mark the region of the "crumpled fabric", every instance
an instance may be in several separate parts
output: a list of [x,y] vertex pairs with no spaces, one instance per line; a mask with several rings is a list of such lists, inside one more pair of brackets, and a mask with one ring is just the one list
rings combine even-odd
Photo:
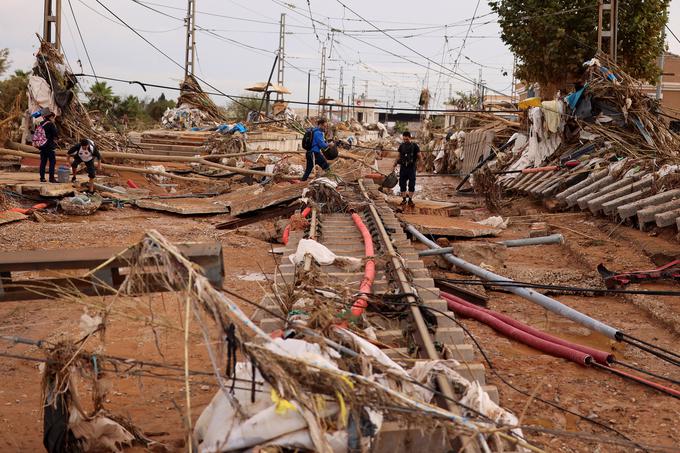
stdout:
[[31,112],[35,112],[47,107],[57,116],[61,115],[61,111],[55,101],[53,95],[52,91],[47,81],[41,77],[33,75],[29,76],[28,85],[28,107]]
[[551,101],[543,101],[541,104],[543,113],[545,120],[545,128],[551,133],[556,133],[562,130],[563,123],[562,120],[562,115],[564,111],[564,106],[561,100],[553,100]]

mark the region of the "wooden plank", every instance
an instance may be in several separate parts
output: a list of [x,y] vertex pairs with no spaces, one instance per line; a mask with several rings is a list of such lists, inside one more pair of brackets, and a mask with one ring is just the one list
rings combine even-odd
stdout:
[[430,234],[438,236],[463,237],[469,238],[487,236],[497,236],[502,230],[484,225],[459,217],[453,218],[440,216],[409,214],[397,215],[402,221],[412,225],[424,234]]
[[164,200],[158,199],[144,199],[135,201],[135,205],[143,209],[147,209],[168,212],[183,215],[193,215],[222,214],[228,212],[228,208],[224,203],[218,202],[211,198],[179,198],[175,199],[168,199]]
[[[23,250],[0,253],[0,272],[30,271],[72,269],[88,269],[93,268],[112,257],[124,251],[126,247],[107,247],[105,248],[65,249],[49,250]],[[217,243],[182,243],[176,245],[183,254],[193,261],[202,256],[212,256],[221,255],[221,245]],[[119,266],[124,265],[129,259],[129,254],[125,254],[112,263]]]
[[[434,215],[447,216],[451,217],[460,215],[460,207],[455,203],[416,199],[413,206],[404,207],[404,210],[410,213],[415,214]],[[402,197],[389,197],[387,201],[393,205],[400,205],[402,201]]]
[[229,209],[229,213],[234,216],[258,210],[292,200],[301,196],[301,191],[308,185],[302,184],[279,183],[268,187],[257,185],[244,187],[231,192],[224,199],[225,204]]

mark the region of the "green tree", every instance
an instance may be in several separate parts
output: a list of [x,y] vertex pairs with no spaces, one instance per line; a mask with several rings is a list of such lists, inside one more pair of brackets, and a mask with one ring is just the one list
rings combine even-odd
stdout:
[[88,100],[87,108],[91,110],[97,110],[104,113],[112,108],[121,100],[113,94],[113,89],[106,82],[102,81],[103,82],[96,82],[91,86],[90,91],[86,92],[85,94]]
[[175,106],[175,101],[171,100],[167,100],[164,94],[162,93],[157,100],[151,100],[146,106],[146,112],[149,116],[149,117],[155,121],[159,121],[166,110]]
[[[227,112],[229,118],[242,121],[246,119],[249,112],[259,110],[262,99],[261,97],[257,97],[246,94],[242,98],[238,98],[235,100],[231,100],[227,105]],[[264,103],[262,108],[264,111]]]
[[[489,4],[492,10],[498,14],[502,39],[518,57],[516,73],[519,79],[529,82],[539,82],[550,95],[558,88],[568,88],[568,84],[578,79],[582,73],[582,63],[595,55],[597,50],[597,31],[598,13],[597,2],[593,0],[490,0]],[[662,32],[668,19],[668,7],[671,0],[630,0],[619,3],[618,56],[617,63],[632,76],[641,80],[655,81],[660,73],[655,61],[664,48]]]
[[461,91],[456,91],[455,96],[451,98],[447,102],[447,104],[455,106],[458,109],[465,110],[469,110],[476,109],[479,104],[479,98],[476,94],[463,92]]
[[[6,113],[12,110],[16,98],[26,92],[28,84],[28,73],[20,70],[17,70],[10,76],[7,79],[0,81],[0,112]],[[23,96],[23,105],[21,106],[22,110],[27,108],[27,101],[25,96]]]
[[9,49],[5,48],[1,49],[0,50],[0,76],[4,74],[7,70],[9,67],[10,62],[9,57]]

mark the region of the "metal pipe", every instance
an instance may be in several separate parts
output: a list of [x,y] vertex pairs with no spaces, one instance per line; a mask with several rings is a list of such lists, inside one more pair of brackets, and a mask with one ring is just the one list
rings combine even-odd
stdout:
[[[587,316],[551,298],[530,289],[519,287],[507,287],[508,291],[513,293],[530,301],[536,303],[557,314],[568,318],[577,323],[599,332],[612,339],[618,340],[620,335],[618,330],[601,322]],[[512,280],[481,268],[463,260],[450,254],[444,254],[444,259],[458,267],[479,277],[486,280],[498,280],[506,282],[512,282]],[[432,248],[436,249],[440,248],[436,243],[430,240],[421,233],[412,225],[408,225],[405,229],[421,242]]]
[[560,244],[564,243],[564,238],[562,234],[555,234],[547,236],[540,237],[509,240],[497,242],[500,244],[502,244],[508,247],[515,247],[535,245],[554,244]]
[[[554,235],[532,238],[526,238],[501,241],[495,243],[504,245],[507,247],[515,247],[536,245],[555,244],[560,244],[564,243],[564,238],[562,234],[552,234]],[[428,256],[432,256],[448,254],[454,252],[454,247],[446,247],[443,248],[424,250],[418,252],[418,257]]]

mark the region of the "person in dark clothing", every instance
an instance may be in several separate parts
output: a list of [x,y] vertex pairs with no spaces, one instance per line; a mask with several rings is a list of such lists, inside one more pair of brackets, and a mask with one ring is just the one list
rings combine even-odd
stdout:
[[324,134],[327,128],[327,124],[326,119],[322,118],[317,121],[317,127],[313,129],[313,133],[311,149],[306,152],[306,168],[301,180],[306,182],[314,168],[315,165],[319,165],[324,171],[328,170],[330,166],[323,155],[322,150],[329,148],[329,144],[325,140]]
[[399,155],[394,164],[394,169],[400,165],[399,180],[399,185],[402,198],[402,204],[408,204],[413,205],[412,197],[415,190],[416,174],[417,163],[420,158],[420,150],[418,145],[411,141],[411,134],[408,130],[402,133],[403,142],[398,149]]
[[68,151],[68,158],[70,163],[73,158],[71,165],[73,175],[72,178],[72,182],[75,183],[78,166],[82,163],[86,165],[88,177],[89,177],[89,191],[94,193],[94,180],[96,176],[95,159],[97,160],[97,169],[101,171],[101,155],[98,149],[92,140],[86,139],[82,139],[79,143],[71,147]]
[[39,169],[41,182],[46,182],[45,177],[45,169],[49,161],[49,182],[56,183],[55,175],[56,155],[55,151],[57,147],[56,140],[58,133],[57,127],[54,123],[55,114],[48,108],[43,108],[41,111],[42,121],[34,134],[33,144],[40,150],[40,165]]

